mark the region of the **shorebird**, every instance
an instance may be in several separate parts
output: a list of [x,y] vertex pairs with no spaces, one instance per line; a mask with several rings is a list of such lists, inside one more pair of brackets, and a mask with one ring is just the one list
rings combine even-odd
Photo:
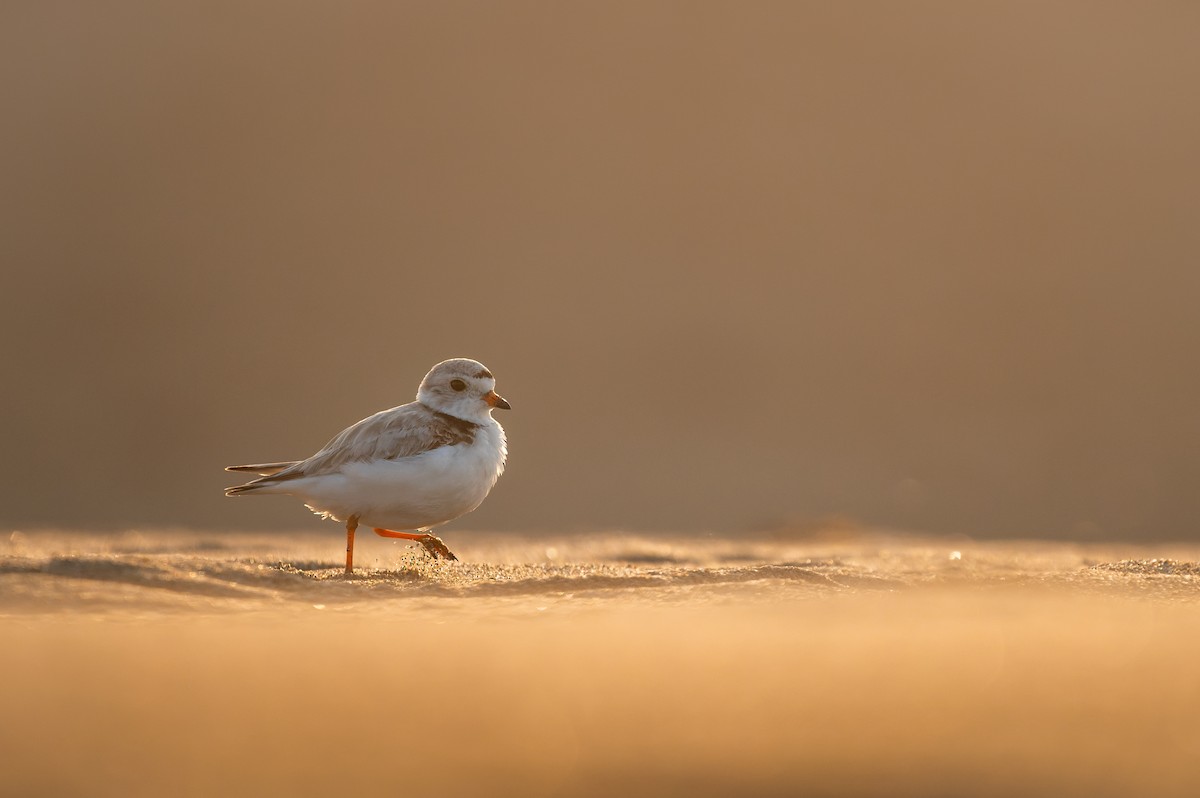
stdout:
[[225,495],[284,494],[299,497],[315,514],[344,523],[347,535],[345,572],[352,575],[354,538],[358,524],[370,525],[378,536],[418,541],[433,558],[458,559],[430,529],[473,511],[482,503],[503,471],[507,455],[505,431],[490,413],[495,409],[510,409],[510,404],[495,392],[495,380],[491,372],[475,359],[455,358],[436,364],[421,381],[415,401],[371,415],[340,432],[324,448],[305,460],[230,466],[225,470],[258,473],[260,478],[225,490]]

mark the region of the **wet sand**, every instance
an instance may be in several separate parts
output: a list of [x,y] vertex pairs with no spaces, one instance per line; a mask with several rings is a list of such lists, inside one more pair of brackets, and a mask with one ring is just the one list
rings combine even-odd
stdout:
[[1200,550],[1194,546],[1090,546],[1034,542],[984,543],[863,535],[841,540],[691,537],[445,535],[463,562],[436,562],[398,542],[366,539],[357,548],[358,576],[340,576],[340,535],[331,529],[292,536],[149,532],[108,535],[23,532],[0,546],[0,794],[28,796],[393,795],[810,795],[1194,795],[1200,787]]

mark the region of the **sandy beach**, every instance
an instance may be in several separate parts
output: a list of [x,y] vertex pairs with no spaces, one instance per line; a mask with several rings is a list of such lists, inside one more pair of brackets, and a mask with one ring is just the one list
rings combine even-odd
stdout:
[[433,562],[408,546],[372,540],[360,549],[361,573],[349,580],[340,575],[338,534],[246,535],[143,531],[106,535],[48,532],[14,534],[0,560],[0,743],[5,796],[385,795],[1193,795],[1199,746],[1200,554],[1196,547],[952,542],[867,534],[840,540],[689,537],[458,535],[452,541],[462,563]]

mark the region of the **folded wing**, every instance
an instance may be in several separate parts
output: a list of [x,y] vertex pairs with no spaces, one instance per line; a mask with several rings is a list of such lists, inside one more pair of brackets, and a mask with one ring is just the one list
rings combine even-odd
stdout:
[[417,401],[378,413],[360,421],[340,433],[318,452],[308,459],[292,463],[277,463],[229,467],[230,471],[248,471],[265,475],[244,485],[226,488],[226,495],[236,495],[297,479],[335,473],[348,463],[376,460],[395,460],[416,456],[443,446],[473,442],[478,427],[473,423],[431,410]]

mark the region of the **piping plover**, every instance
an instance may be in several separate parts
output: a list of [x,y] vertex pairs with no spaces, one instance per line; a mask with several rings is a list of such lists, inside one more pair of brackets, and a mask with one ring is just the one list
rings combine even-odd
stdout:
[[361,523],[372,527],[379,536],[419,541],[432,556],[457,559],[441,540],[427,531],[474,510],[481,504],[504,469],[507,453],[505,430],[491,415],[492,409],[510,409],[510,404],[496,393],[494,375],[479,362],[461,357],[436,364],[423,379],[414,402],[377,413],[343,430],[315,455],[301,461],[230,466],[226,470],[261,474],[259,479],[224,490],[227,496],[250,494],[284,494],[300,497],[314,513],[345,523],[347,533],[346,574],[352,573],[355,529]]

